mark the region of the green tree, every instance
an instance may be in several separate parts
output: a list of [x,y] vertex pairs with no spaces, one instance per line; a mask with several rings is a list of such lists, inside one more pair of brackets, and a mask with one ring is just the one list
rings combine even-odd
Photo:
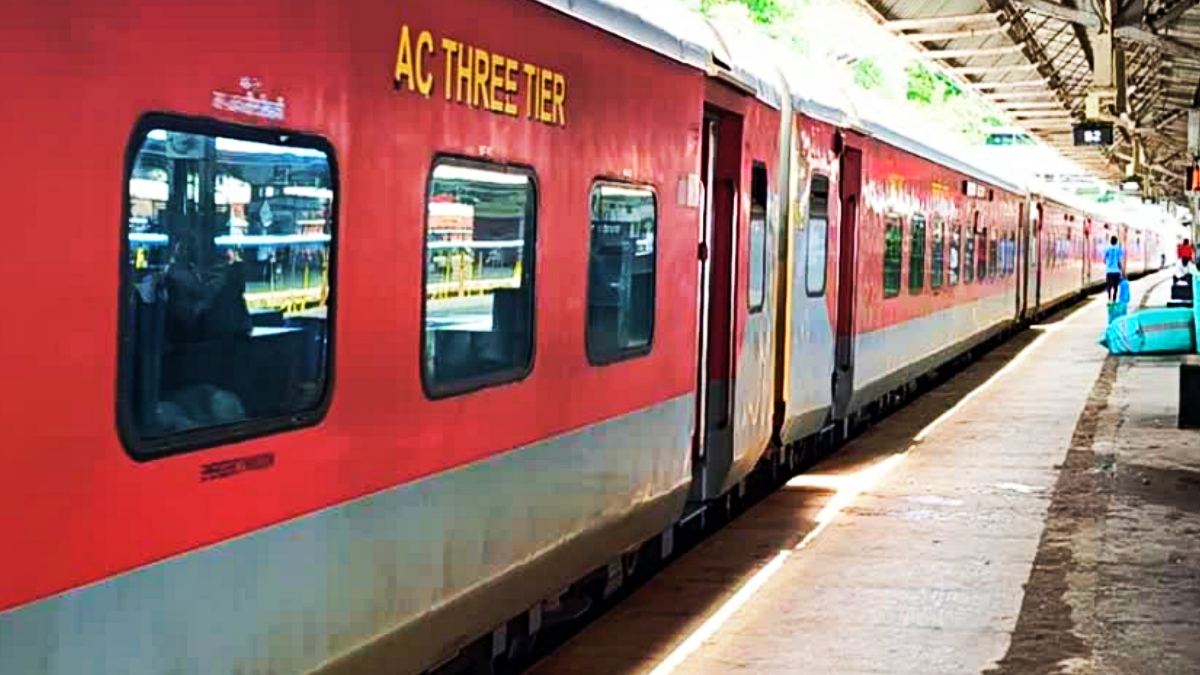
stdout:
[[857,85],[868,90],[881,88],[884,84],[882,70],[873,58],[867,57],[858,60],[854,62],[853,67],[854,80]]
[[789,18],[790,14],[780,0],[700,0],[700,9],[707,14],[715,7],[728,4],[739,4],[746,7],[751,17],[755,22],[765,26],[773,26]]
[[962,90],[951,80],[941,73],[932,71],[923,63],[919,61],[914,61],[906,68],[907,82],[907,98],[920,104],[927,105],[938,103],[945,103],[962,95]]

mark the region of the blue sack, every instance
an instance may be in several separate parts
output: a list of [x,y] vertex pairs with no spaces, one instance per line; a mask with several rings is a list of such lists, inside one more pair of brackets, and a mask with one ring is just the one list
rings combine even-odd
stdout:
[[1132,354],[1180,354],[1194,351],[1196,344],[1196,338],[1192,308],[1154,308],[1142,310],[1116,319],[1112,322],[1099,342],[1115,355]]
[[1108,303],[1108,323],[1111,324],[1116,319],[1126,315],[1128,310],[1128,304],[1125,302]]
[[1119,303],[1126,305],[1130,302],[1131,296],[1131,292],[1129,283],[1127,279],[1122,279],[1119,285],[1117,297]]

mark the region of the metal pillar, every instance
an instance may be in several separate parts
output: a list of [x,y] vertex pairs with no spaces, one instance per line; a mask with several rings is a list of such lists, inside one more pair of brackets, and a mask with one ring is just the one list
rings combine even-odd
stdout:
[[1191,235],[1190,240],[1194,243],[1200,239],[1200,194],[1193,193],[1189,195],[1189,203],[1191,211],[1192,220],[1191,225]]

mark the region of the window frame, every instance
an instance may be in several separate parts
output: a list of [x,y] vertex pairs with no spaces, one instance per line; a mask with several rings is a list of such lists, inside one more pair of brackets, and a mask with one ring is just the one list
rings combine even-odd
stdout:
[[[914,214],[908,218],[909,229],[908,238],[910,245],[908,260],[909,264],[908,289],[908,295],[922,295],[927,287],[925,269],[926,257],[929,247],[929,221],[923,214]],[[921,247],[919,261],[916,256],[916,237],[918,224],[920,226],[921,236]],[[919,273],[921,284],[914,287],[913,280],[917,272]],[[914,263],[919,263],[920,269],[915,268]]]
[[930,268],[930,289],[935,291],[940,289],[946,285],[946,269],[947,265],[945,227],[945,221],[941,216],[935,214],[931,221],[934,235],[931,239]]
[[588,211],[588,259],[583,322],[584,326],[584,346],[589,365],[593,367],[602,367],[647,356],[652,353],[657,326],[658,300],[658,269],[660,242],[660,209],[659,192],[653,184],[636,182],[600,175],[593,178],[588,189],[589,204],[592,193],[599,187],[605,185],[624,188],[646,190],[651,194],[654,206],[654,238],[653,267],[654,273],[652,298],[654,303],[651,317],[652,321],[646,345],[618,350],[605,357],[596,356],[591,343],[588,319],[588,308],[590,304],[591,282],[591,254],[593,237],[590,205]]
[[[969,226],[965,226],[964,231],[963,250],[962,257],[964,264],[961,274],[962,278],[961,281],[963,285],[973,285],[975,281],[976,262],[978,254],[976,245],[977,235],[974,228]],[[970,251],[969,256],[967,252],[968,247]],[[970,265],[969,270],[967,265]]]
[[954,251],[956,260],[951,261],[947,255],[947,281],[946,286],[953,288],[964,284],[962,276],[962,262],[965,246],[965,229],[961,222],[956,221],[951,224],[949,250]]
[[[536,171],[530,164],[496,161],[455,153],[438,153],[433,156],[427,171],[424,190],[422,194],[421,247],[420,264],[421,268],[418,367],[422,391],[429,401],[438,401],[467,395],[491,388],[522,382],[531,375],[535,367],[537,352],[537,323],[536,260],[540,213],[540,186]],[[436,168],[447,165],[506,174],[518,174],[527,176],[532,194],[527,208],[532,208],[533,220],[532,237],[528,237],[522,250],[522,275],[530,282],[532,296],[530,300],[530,345],[528,362],[525,366],[486,374],[447,385],[435,385],[427,379],[425,365],[427,353],[426,337],[428,293],[428,236],[430,192]]]
[[[902,293],[903,281],[904,253],[903,255],[904,229],[905,219],[895,214],[890,214],[884,216],[884,248],[882,254],[882,294],[884,301],[899,297]],[[896,289],[894,293],[888,293],[888,236],[889,230],[894,227],[899,231],[898,246],[898,256],[896,260],[897,269]]]
[[[769,253],[768,238],[770,227],[770,171],[765,162],[754,159],[751,163],[750,207],[747,213],[747,269],[746,298],[748,315],[763,314],[767,303],[768,289],[768,263]],[[760,293],[756,304],[752,285],[750,281],[751,268],[754,264],[753,255],[753,236],[755,203],[754,194],[754,173],[761,168],[764,177],[762,250],[761,271],[761,284]]]
[[[975,277],[979,283],[983,283],[988,279],[989,261],[989,251],[988,247],[989,243],[989,228],[983,225],[982,229],[976,232],[976,247],[975,251],[976,257]],[[982,246],[977,242],[982,239]]]
[[989,279],[995,279],[1000,276],[999,267],[1000,254],[999,251],[999,231],[995,227],[989,236],[988,249],[988,275]]
[[[117,435],[127,455],[136,463],[148,463],[190,453],[227,447],[239,443],[314,427],[325,421],[332,404],[336,383],[338,282],[339,274],[341,190],[340,167],[335,147],[329,139],[316,134],[228,122],[214,118],[159,111],[143,113],[135,122],[126,141],[123,171],[117,299],[118,309],[116,399]],[[130,258],[129,224],[131,213],[130,183],[136,163],[149,133],[157,129],[295,148],[316,150],[325,153],[330,175],[330,188],[334,195],[329,221],[328,286],[325,334],[326,346],[324,387],[315,404],[306,410],[170,434],[151,440],[144,439],[138,430],[132,405],[135,357],[131,336],[126,331],[133,320],[129,289],[133,279]]]
[[[830,210],[833,181],[829,175],[815,170],[810,177],[808,187],[808,203],[804,221],[805,228],[805,293],[808,298],[824,297],[828,289],[828,279],[829,239],[831,215]],[[825,205],[824,244],[821,271],[821,285],[819,290],[812,290],[808,285],[809,278],[808,274],[810,258],[812,212],[813,204],[813,184],[818,177],[825,181]]]

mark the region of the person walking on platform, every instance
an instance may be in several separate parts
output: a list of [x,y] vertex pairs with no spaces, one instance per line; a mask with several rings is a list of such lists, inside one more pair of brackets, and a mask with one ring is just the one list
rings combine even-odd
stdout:
[[1109,303],[1117,302],[1117,295],[1120,283],[1124,277],[1125,255],[1117,237],[1112,235],[1109,246],[1105,252],[1104,256],[1106,271],[1106,287]]
[[1194,259],[1195,254],[1194,247],[1188,239],[1184,239],[1182,243],[1177,248],[1177,257],[1186,264],[1192,262]]

